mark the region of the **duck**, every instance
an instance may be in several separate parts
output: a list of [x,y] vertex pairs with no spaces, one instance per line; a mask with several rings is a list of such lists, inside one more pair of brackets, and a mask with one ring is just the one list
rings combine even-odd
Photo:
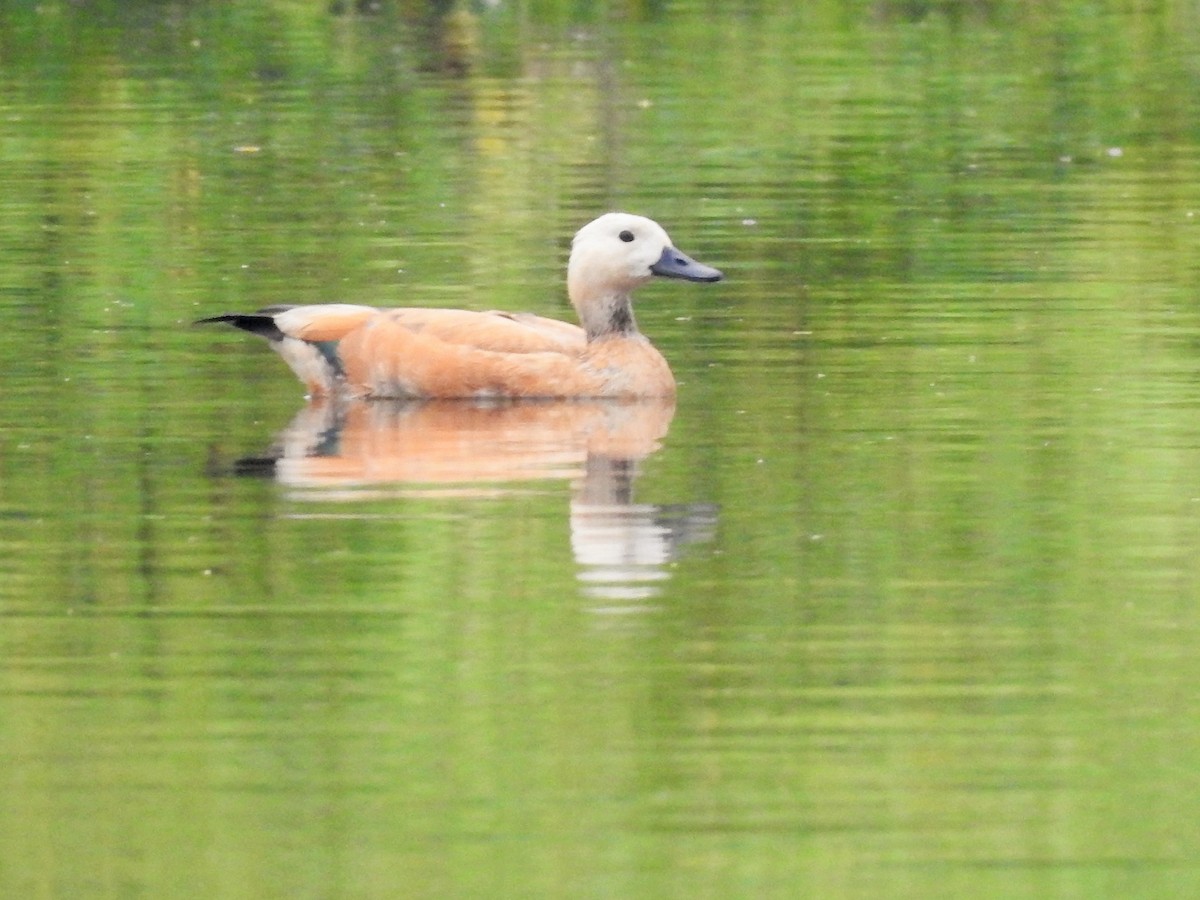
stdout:
[[567,293],[579,320],[579,325],[530,313],[418,307],[385,308],[345,303],[270,306],[251,313],[228,313],[200,319],[196,324],[224,323],[265,338],[304,384],[310,398],[455,400],[459,399],[635,399],[675,397],[676,382],[666,359],[637,328],[631,297],[634,289],[656,277],[716,283],[724,273],[678,251],[662,226],[647,217],[611,211],[586,224],[573,236],[567,269]]

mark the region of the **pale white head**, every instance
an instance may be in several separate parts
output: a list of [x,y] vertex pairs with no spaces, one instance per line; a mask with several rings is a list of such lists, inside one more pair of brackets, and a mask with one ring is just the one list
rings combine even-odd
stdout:
[[584,226],[574,237],[568,268],[568,293],[590,339],[613,333],[636,332],[630,304],[630,294],[639,285],[655,276],[710,282],[723,278],[719,270],[699,263],[677,250],[664,229],[648,218],[625,213],[614,212],[603,215]]

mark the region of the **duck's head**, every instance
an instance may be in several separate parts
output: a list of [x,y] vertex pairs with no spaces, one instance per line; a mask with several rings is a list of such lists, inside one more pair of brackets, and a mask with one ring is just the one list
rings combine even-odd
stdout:
[[[637,215],[616,212],[603,215],[584,226],[574,237],[568,268],[568,289],[570,297],[590,337],[611,329],[604,324],[620,316],[620,305],[628,306],[630,293],[638,286],[656,276],[703,282],[715,282],[723,277],[722,272],[692,259],[675,248],[665,230],[654,221]],[[630,315],[629,328],[633,325]]]

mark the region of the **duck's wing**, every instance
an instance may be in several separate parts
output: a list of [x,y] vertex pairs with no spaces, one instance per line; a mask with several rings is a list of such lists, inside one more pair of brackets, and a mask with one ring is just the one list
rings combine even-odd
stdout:
[[531,314],[414,307],[374,310],[348,308],[326,311],[319,307],[304,311],[283,325],[303,341],[283,341],[275,345],[314,395],[332,392],[343,384],[351,395],[386,397],[491,397],[595,396],[602,386],[580,363],[588,344],[582,327]]
[[349,334],[337,345],[336,356],[349,396],[402,399],[602,397],[604,379],[585,363],[586,352],[567,352],[563,341],[503,317],[478,314],[475,320],[434,315],[423,328],[420,316],[408,310],[384,312]]
[[584,330],[576,325],[527,313],[514,313],[498,311],[479,312],[454,309],[426,308],[401,308],[381,311],[391,322],[427,337],[453,344],[501,353],[522,353],[555,352],[576,355],[582,352],[587,344]]
[[419,308],[385,309],[337,344],[337,357],[350,394],[393,398],[418,397],[428,398],[594,396],[602,387],[595,374],[585,370],[581,362],[588,345],[582,328],[530,314]]

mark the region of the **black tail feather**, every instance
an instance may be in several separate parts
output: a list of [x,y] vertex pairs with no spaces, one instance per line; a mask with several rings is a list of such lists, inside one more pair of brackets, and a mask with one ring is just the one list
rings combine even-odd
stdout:
[[223,323],[228,323],[239,329],[262,336],[271,341],[280,341],[285,337],[284,333],[277,327],[274,321],[274,315],[287,307],[272,307],[256,313],[242,314],[224,314],[197,320],[192,324]]

